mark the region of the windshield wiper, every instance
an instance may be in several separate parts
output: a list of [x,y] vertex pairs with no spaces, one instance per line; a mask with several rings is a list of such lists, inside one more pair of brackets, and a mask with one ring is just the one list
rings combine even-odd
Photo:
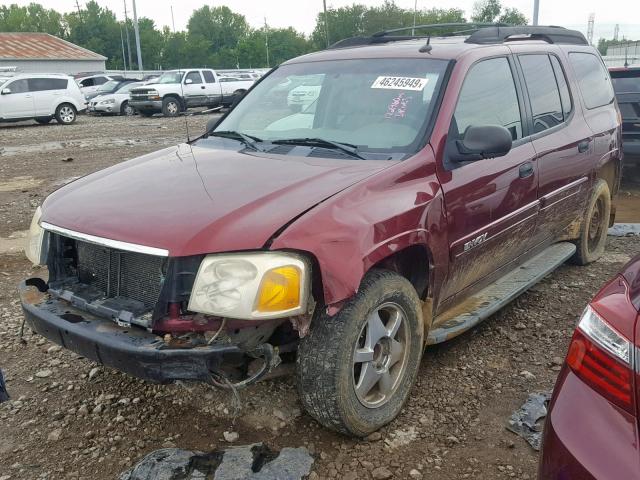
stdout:
[[314,146],[342,151],[348,155],[359,159],[364,160],[366,159],[357,152],[357,146],[352,144],[337,142],[320,138],[295,138],[291,139],[286,139],[274,140],[270,143],[277,144],[285,144],[305,146]]
[[260,138],[235,131],[214,131],[212,132],[208,132],[206,136],[216,136],[218,137],[235,139],[239,141],[245,145],[256,151],[263,151],[258,147],[257,142],[263,142]]

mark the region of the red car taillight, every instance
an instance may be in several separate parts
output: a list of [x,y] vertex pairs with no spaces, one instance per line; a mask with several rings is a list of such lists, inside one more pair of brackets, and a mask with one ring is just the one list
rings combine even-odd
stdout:
[[574,373],[592,388],[609,400],[634,415],[633,394],[633,380],[632,343],[615,330],[589,306],[583,314],[572,339],[566,359],[567,363]]

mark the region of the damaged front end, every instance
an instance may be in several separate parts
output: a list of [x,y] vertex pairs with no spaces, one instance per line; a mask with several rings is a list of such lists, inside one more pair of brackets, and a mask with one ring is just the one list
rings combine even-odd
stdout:
[[39,278],[28,279],[19,286],[26,323],[36,332],[52,341],[85,357],[143,379],[163,383],[179,380],[203,381],[222,387],[244,387],[261,379],[281,363],[281,353],[285,357],[296,349],[301,322],[312,314],[308,265],[299,255],[262,252],[239,254],[172,257],[157,249],[125,244],[68,231],[43,223],[45,229],[41,240],[49,273],[48,283]]

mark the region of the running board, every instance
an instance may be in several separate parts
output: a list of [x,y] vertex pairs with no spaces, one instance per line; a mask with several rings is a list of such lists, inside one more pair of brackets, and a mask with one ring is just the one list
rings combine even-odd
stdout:
[[439,325],[429,332],[426,343],[431,344],[441,343],[458,335],[473,327],[506,305],[542,279],[570,258],[576,251],[575,245],[567,242],[561,242],[551,246],[484,289],[457,305],[437,316],[434,320],[434,325]]

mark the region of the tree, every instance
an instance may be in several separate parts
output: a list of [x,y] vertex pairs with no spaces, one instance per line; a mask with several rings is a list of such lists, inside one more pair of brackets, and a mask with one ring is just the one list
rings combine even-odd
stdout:
[[474,5],[471,20],[478,23],[504,23],[514,25],[526,25],[528,21],[525,15],[518,11],[517,9],[508,7],[504,8],[499,0],[479,0]]
[[249,27],[244,16],[233,12],[227,6],[215,7],[204,6],[194,11],[189,20],[187,28],[189,35],[202,38],[207,40],[212,53],[224,48],[235,48],[240,40],[249,33]]
[[5,32],[42,32],[61,37],[65,36],[66,30],[62,15],[53,9],[46,9],[40,5],[35,3],[31,3],[25,7],[21,7],[15,4],[7,6],[0,6],[0,31]]

